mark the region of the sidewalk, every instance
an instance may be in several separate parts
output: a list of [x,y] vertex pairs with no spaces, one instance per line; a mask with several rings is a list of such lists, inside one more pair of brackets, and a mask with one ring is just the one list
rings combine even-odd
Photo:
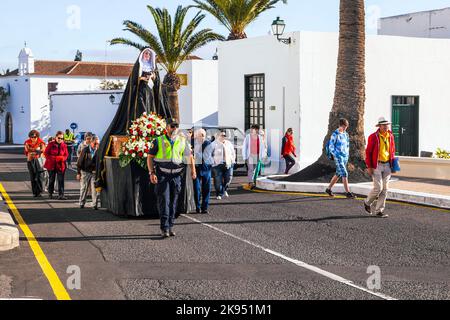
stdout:
[[7,205],[5,204],[3,199],[0,194],[0,252],[5,251],[11,250],[19,246],[19,230],[7,209]]
[[[388,199],[398,201],[416,204],[436,207],[444,209],[450,209],[450,181],[446,180],[439,180],[412,178],[395,177],[395,175],[389,185]],[[275,191],[294,192],[323,193],[329,184],[324,183],[288,182],[272,180],[269,178],[281,177],[283,176],[271,176],[258,179],[257,183],[257,187],[264,190]],[[350,184],[351,191],[358,195],[367,196],[372,188],[372,183],[368,183]],[[333,191],[336,193],[344,193],[344,189],[342,184],[337,184]]]

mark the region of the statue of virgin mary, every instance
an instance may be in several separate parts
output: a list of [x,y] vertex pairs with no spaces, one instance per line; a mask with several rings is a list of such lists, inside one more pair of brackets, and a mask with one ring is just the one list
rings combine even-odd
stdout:
[[[106,199],[107,209],[116,214],[126,216],[158,216],[153,185],[150,184],[148,172],[132,162],[128,168],[120,168],[118,159],[109,159],[105,158],[108,154],[112,143],[111,136],[125,136],[132,122],[141,116],[144,112],[149,113],[153,112],[166,119],[172,117],[167,101],[166,93],[162,86],[158,70],[156,66],[156,53],[149,48],[144,48],[140,54],[132,70],[121,101],[114,118],[102,139],[97,154],[95,187],[102,190],[102,200]],[[195,209],[193,193],[193,184],[188,165],[184,173],[184,181],[178,207],[178,213],[190,212]]]
[[127,134],[127,131],[133,121],[142,116],[144,112],[150,113],[153,112],[164,118],[171,118],[172,116],[169,108],[167,104],[167,99],[161,83],[159,73],[156,64],[156,54],[151,48],[144,48],[140,54],[133,68],[120,103],[115,116],[112,122],[103,137],[98,150],[96,186],[101,187],[105,186],[104,165],[104,158],[107,154],[110,148],[111,140],[111,136],[115,135],[122,136]]

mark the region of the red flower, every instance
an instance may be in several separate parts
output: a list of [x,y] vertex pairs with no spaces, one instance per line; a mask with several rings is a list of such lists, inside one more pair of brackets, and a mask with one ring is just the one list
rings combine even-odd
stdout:
[[150,124],[148,124],[147,127],[149,129],[153,126]]
[[160,127],[160,123],[157,123],[157,127]]
[[143,156],[143,152],[142,151],[138,153],[138,156],[142,158]]
[[136,151],[136,153],[139,149],[137,145],[134,149]]

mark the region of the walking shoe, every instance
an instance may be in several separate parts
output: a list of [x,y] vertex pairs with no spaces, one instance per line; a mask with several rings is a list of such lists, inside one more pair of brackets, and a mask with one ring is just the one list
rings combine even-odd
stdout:
[[98,210],[98,206],[96,205],[92,208],[94,208],[94,210]]
[[372,215],[371,206],[367,204],[366,203],[364,200],[364,206],[365,210],[368,214]]
[[49,195],[49,199],[53,199],[53,194],[49,194],[48,197]]
[[86,206],[84,204],[80,204],[80,209],[82,209]]
[[376,214],[377,217],[382,218],[388,218],[389,216],[389,215],[382,213],[384,212],[380,212]]
[[201,213],[204,214],[209,214],[208,210],[202,210]]
[[170,235],[169,231],[162,231],[162,234],[161,234],[163,238],[169,238],[170,236]]
[[349,192],[347,194],[346,192],[346,197],[349,199],[355,199],[356,197],[353,193]]
[[64,196],[58,196],[58,200],[68,200],[68,198]]
[[198,207],[196,210],[197,215],[198,214],[202,213],[201,212],[201,211]]
[[331,197],[334,197],[334,194],[331,189],[327,188],[325,192]]
[[169,234],[171,237],[175,237],[176,235],[176,234],[173,230],[169,230]]
[[217,199],[218,200],[222,200],[222,197],[221,196],[217,196],[216,200]]
[[229,195],[227,191],[224,192],[224,197],[227,198],[229,198]]

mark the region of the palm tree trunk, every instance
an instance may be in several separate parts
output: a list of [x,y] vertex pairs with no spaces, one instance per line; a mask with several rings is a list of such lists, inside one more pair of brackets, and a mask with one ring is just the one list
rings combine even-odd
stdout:
[[349,177],[353,182],[368,181],[369,177],[365,171],[365,147],[364,124],[365,82],[365,13],[364,0],[340,0],[340,22],[338,62],[335,93],[333,106],[329,116],[328,132],[323,142],[323,152],[319,159],[311,166],[288,178],[289,181],[305,181],[319,179],[328,179],[334,173],[334,164],[326,157],[325,146],[334,130],[339,127],[339,118],[345,118],[349,120],[350,126],[348,131],[350,138]]
[[174,72],[168,72],[165,77],[163,83],[166,89],[168,104],[173,118],[178,119],[176,120],[181,121],[179,113],[179,104],[178,91],[181,86],[181,82],[179,76]]

